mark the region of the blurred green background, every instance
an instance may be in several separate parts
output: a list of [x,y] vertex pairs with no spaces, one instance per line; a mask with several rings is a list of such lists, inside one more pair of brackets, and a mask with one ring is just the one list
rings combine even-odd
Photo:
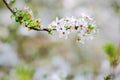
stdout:
[[[107,43],[111,43],[117,47],[119,46],[120,42],[120,0],[16,0],[16,1],[12,6],[12,7],[16,7],[19,9],[23,9],[24,6],[29,6],[32,10],[35,18],[40,18],[41,22],[42,20],[42,25],[46,26],[47,27],[49,23],[51,23],[57,17],[72,17],[70,16],[78,17],[82,14],[80,13],[85,13],[93,17],[99,29],[99,33],[97,34],[93,40],[88,41],[84,44],[79,44],[75,42],[75,38],[73,34],[67,40],[61,39],[59,38],[57,33],[54,33],[54,35],[50,35],[49,36],[47,32],[28,31],[24,26],[20,25],[10,18],[11,13],[10,12],[6,7],[3,2],[4,1],[0,0],[0,80],[104,80],[104,77],[108,75],[110,72],[110,62],[111,58],[105,54],[104,50],[109,50],[114,54],[110,56],[114,56],[115,53],[116,55],[116,50],[112,47],[103,49],[103,45]],[[115,70],[115,80],[120,80],[120,66],[119,64]]]

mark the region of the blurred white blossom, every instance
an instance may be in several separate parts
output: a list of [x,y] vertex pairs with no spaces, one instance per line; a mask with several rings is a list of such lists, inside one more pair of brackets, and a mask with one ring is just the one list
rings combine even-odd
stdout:
[[51,78],[50,80],[61,80],[60,76],[56,75],[58,74],[53,74],[52,73]]
[[18,57],[14,49],[13,50],[13,46],[12,48],[11,45],[6,43],[4,44],[5,43],[0,43],[0,65],[5,66],[15,66],[18,62]]
[[50,70],[46,68],[39,68],[41,69],[36,69],[36,71],[34,75],[33,80],[49,80]]
[[56,74],[57,74],[63,78],[66,78],[67,76],[70,72],[71,71],[71,67],[70,63],[69,63],[66,61],[61,57],[54,57],[52,61],[53,68],[54,67],[57,69],[55,70]]

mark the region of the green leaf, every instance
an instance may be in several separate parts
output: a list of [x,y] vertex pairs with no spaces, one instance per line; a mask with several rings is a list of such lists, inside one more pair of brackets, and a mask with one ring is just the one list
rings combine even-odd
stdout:
[[52,28],[48,28],[48,34],[52,35],[53,33],[52,34],[53,29]]
[[22,19],[22,17],[16,17],[15,19],[17,23],[18,21],[21,25]]
[[25,12],[23,16],[23,20],[26,21],[30,20],[32,18],[30,14],[26,12]]
[[15,0],[10,0],[10,3],[8,4],[12,5],[17,1]]
[[88,27],[88,29],[93,30],[95,27],[91,24],[89,24]]
[[33,27],[39,27],[40,25],[40,21],[37,19],[34,20],[30,19],[32,20],[28,21],[29,22],[27,26],[28,28]]
[[112,6],[115,12],[120,15],[120,5],[116,2],[114,1],[112,4]]
[[19,18],[17,17],[15,18],[16,22],[20,22]]
[[9,2],[14,3],[15,3],[16,0],[12,0]]
[[34,72],[34,69],[29,68],[27,67],[21,66],[20,68],[20,66],[16,68],[16,76],[17,80],[32,80]]
[[106,53],[111,63],[114,59],[115,59],[118,53],[117,47],[112,43],[106,43],[103,47],[104,52]]
[[69,26],[65,26],[65,27],[67,31],[70,27]]
[[111,76],[109,75],[105,77],[104,80],[111,80]]
[[17,11],[17,16],[22,16],[23,18],[24,12],[25,11],[20,10]]

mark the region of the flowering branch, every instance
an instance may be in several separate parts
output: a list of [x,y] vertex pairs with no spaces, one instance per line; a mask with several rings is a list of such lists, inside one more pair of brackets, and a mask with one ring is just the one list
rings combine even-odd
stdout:
[[[6,1],[7,0],[3,0],[3,1],[6,6],[15,17],[17,17],[17,14],[16,16],[17,12],[12,9],[11,8]],[[28,29],[39,31],[45,31],[49,32],[49,29],[45,28],[44,29],[32,27],[31,27]],[[19,19],[23,17],[18,17]],[[27,27],[27,25],[24,26]]]
[[32,10],[28,7],[24,7],[24,9],[22,10],[18,10],[17,8],[11,9],[7,2],[4,0],[3,1],[7,7],[11,12],[12,13],[11,17],[15,19],[15,21],[23,25],[29,29],[27,30],[43,31],[45,31],[49,33],[49,34],[53,34],[53,31],[57,31],[60,35],[60,37],[64,37],[66,39],[69,37],[67,36],[71,34],[69,33],[77,33],[76,38],[77,36],[76,40],[81,43],[85,43],[83,42],[91,39],[93,39],[94,35],[97,31],[96,27],[95,22],[92,18],[86,15],[83,15],[79,18],[78,19],[73,17],[68,17],[60,19],[56,18],[56,20],[49,24],[50,25],[46,28],[42,28],[41,23],[42,22],[38,19],[34,19],[32,15]]

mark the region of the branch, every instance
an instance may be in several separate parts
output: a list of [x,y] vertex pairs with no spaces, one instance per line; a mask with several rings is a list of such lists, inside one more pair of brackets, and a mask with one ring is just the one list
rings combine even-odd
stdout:
[[30,27],[30,29],[38,31],[45,31],[49,32],[50,31],[46,28],[42,29],[33,27]]
[[3,1],[6,6],[11,12],[13,15],[16,15],[16,12],[13,11],[6,1],[7,0],[3,0]]
[[[6,1],[7,0],[3,0],[4,3],[11,13],[15,16],[16,16],[16,12],[10,7]],[[43,28],[43,29],[32,27],[30,27],[31,30],[40,31],[44,31],[51,32],[47,29],[49,28]],[[27,27],[26,24],[25,27]],[[55,28],[54,30],[56,30]]]

